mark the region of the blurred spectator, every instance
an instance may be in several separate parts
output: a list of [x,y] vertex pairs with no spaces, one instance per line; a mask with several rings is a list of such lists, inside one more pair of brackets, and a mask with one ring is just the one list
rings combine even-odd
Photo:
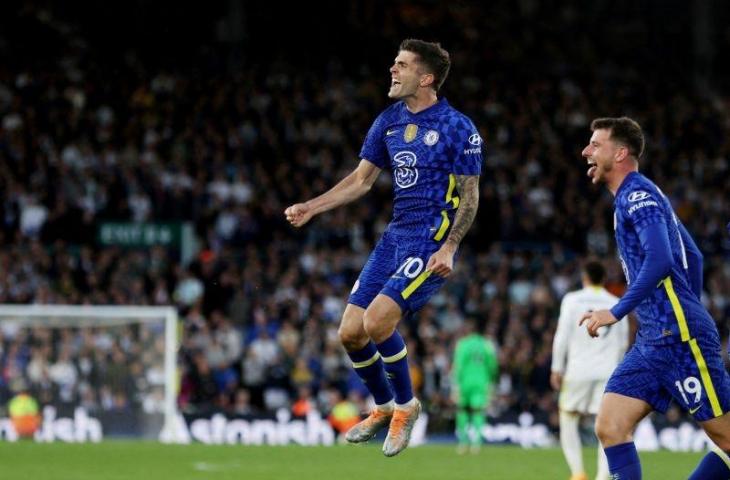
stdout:
[[346,432],[361,420],[360,413],[361,410],[358,407],[358,403],[349,398],[343,398],[341,392],[335,388],[331,388],[327,390],[328,400],[328,420],[334,429],[341,435]]

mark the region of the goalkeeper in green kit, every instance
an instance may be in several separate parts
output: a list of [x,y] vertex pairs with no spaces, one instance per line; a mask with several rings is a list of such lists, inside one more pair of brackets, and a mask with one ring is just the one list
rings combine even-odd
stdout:
[[458,453],[464,453],[469,445],[473,454],[480,450],[482,439],[481,431],[485,421],[485,410],[489,402],[492,386],[497,379],[498,365],[496,348],[492,341],[481,335],[474,319],[469,318],[465,323],[465,334],[456,344],[452,369],[452,378],[455,388],[457,407],[456,427],[458,442]]

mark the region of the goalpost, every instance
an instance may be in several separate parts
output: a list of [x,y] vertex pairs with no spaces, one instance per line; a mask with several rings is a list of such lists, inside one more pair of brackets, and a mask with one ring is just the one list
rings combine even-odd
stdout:
[[[68,416],[92,418],[94,412],[90,413],[82,405],[99,405],[98,412],[100,417],[107,418],[114,436],[115,427],[120,433],[116,436],[136,436],[135,432],[167,442],[174,441],[178,429],[177,390],[178,313],[174,307],[168,306],[14,305],[0,305],[0,340],[4,339],[6,345],[14,343],[13,350],[25,349],[27,362],[24,371],[16,371],[9,382],[11,388],[15,380],[17,389],[34,391],[34,385],[42,385],[43,375],[53,377],[44,384],[52,384],[53,393],[46,394],[54,402],[45,402],[40,399],[44,423],[53,423],[59,403],[68,406]],[[145,384],[147,378],[152,378],[155,391],[149,395],[149,404],[154,406],[143,410],[135,382]],[[64,380],[64,373],[70,383],[74,377],[75,368],[77,377],[87,383],[75,391],[65,388],[55,377]],[[161,414],[163,418],[154,427],[129,425],[149,418],[159,419]],[[83,349],[85,368],[79,368],[81,361],[69,357]],[[66,433],[71,441],[81,441],[83,433]],[[121,377],[117,383],[135,386],[126,393],[121,386],[112,383]],[[100,371],[83,378],[81,374],[91,372],[93,367]],[[159,387],[164,374],[164,395]],[[105,421],[94,420],[100,430]],[[101,385],[87,385],[94,382],[88,378],[97,379]],[[48,410],[48,403],[54,403],[52,410]],[[7,362],[11,352],[6,352]],[[36,432],[37,440],[42,432]]]

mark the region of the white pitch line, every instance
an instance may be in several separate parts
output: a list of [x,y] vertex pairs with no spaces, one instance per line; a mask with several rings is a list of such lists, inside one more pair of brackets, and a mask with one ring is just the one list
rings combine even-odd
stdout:
[[237,469],[241,466],[240,462],[214,463],[201,461],[193,463],[193,468],[198,471],[205,472],[218,472]]

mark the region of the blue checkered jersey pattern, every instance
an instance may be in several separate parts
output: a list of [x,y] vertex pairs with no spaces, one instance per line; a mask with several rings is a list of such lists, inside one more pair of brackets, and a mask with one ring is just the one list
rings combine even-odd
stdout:
[[402,101],[393,104],[378,116],[369,130],[359,156],[381,168],[391,170],[394,194],[393,217],[387,230],[394,235],[407,235],[413,237],[430,237],[437,241],[444,240],[459,204],[455,175],[480,175],[482,160],[482,140],[476,128],[470,119],[450,106],[445,99],[440,99],[435,105],[415,114],[411,113]]
[[[700,301],[697,284],[698,280],[693,278],[693,272],[702,272],[701,255],[674,212],[668,199],[655,184],[638,172],[632,172],[625,179],[616,193],[614,204],[614,226],[620,260],[629,287],[621,302],[611,310],[634,309],[640,323],[636,343],[655,344],[682,342],[704,335],[716,335],[717,330],[713,320]],[[658,274],[646,261],[649,249],[657,246],[670,251],[661,251],[659,257],[666,259],[666,270]],[[647,280],[651,282],[645,296],[628,306],[626,301],[636,290],[634,282],[646,284]]]

